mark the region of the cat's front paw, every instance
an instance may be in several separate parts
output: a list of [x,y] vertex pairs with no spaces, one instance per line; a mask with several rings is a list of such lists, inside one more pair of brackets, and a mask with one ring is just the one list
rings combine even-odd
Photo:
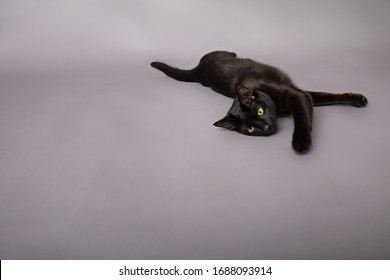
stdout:
[[306,133],[294,133],[293,138],[292,144],[293,148],[296,152],[301,154],[306,153],[310,150],[312,142],[311,139],[311,135]]
[[351,93],[351,96],[353,101],[352,105],[356,107],[363,107],[367,105],[368,104],[368,100],[367,99],[364,95],[355,93]]

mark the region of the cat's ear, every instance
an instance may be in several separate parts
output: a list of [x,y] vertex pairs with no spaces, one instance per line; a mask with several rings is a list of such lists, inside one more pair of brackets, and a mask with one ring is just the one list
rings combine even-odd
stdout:
[[238,129],[238,120],[233,117],[228,115],[226,116],[220,120],[214,123],[214,127],[215,126],[227,129],[232,130],[234,131]]
[[248,107],[251,103],[254,98],[253,92],[254,91],[242,85],[238,84],[237,83],[235,90],[240,102],[241,103],[246,106]]

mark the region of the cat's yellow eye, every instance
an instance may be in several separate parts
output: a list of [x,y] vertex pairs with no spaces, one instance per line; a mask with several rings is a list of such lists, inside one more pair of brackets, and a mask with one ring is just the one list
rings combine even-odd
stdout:
[[249,133],[250,133],[254,132],[255,128],[253,126],[247,129]]
[[258,116],[262,117],[264,114],[264,108],[262,107],[260,107],[257,112]]

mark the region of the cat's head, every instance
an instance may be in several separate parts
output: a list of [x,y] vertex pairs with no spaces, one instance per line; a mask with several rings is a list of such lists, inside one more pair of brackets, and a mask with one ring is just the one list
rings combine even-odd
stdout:
[[237,97],[235,98],[232,106],[225,117],[213,124],[216,126],[224,128],[241,133],[242,134],[253,136],[267,136],[276,133],[276,106],[270,97],[263,92],[256,89],[250,89],[242,85],[236,85],[236,91]]

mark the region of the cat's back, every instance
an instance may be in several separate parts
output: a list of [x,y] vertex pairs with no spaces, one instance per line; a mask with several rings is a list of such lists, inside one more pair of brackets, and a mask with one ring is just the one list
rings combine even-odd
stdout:
[[236,53],[232,52],[222,51],[215,51],[208,53],[201,58],[200,63],[201,64],[208,64],[218,62],[225,62],[230,61],[236,58],[237,57]]
[[237,56],[234,52],[216,51],[207,54],[203,56],[199,65],[203,68],[205,76],[216,76],[212,74],[218,74],[217,76],[221,78],[223,77],[230,79],[234,78],[240,80],[252,79],[261,80],[278,83],[292,83],[290,77],[285,73],[276,67],[246,58],[237,58]]
[[240,72],[248,70],[259,68],[259,64],[254,61],[250,59],[237,58],[237,54],[233,52],[219,51],[214,51],[203,56],[200,61],[199,66],[203,70],[207,73],[218,72],[219,74],[223,73],[227,75],[232,74],[237,76]]

